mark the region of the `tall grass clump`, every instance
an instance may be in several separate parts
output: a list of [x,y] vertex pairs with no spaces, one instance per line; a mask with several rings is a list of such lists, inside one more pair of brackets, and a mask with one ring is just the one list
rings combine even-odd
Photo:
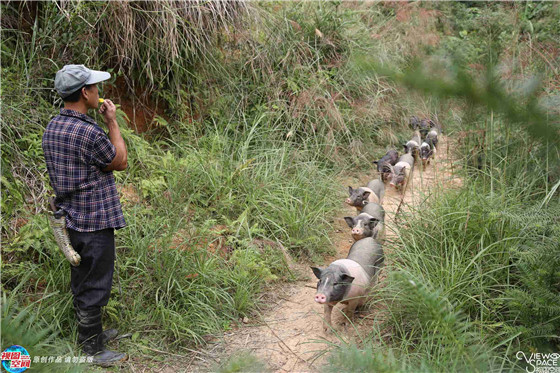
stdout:
[[103,44],[102,53],[111,53],[105,63],[113,65],[126,75],[127,79],[133,87],[139,84],[150,90],[160,90],[164,87],[176,93],[185,88],[182,82],[189,81],[192,74],[188,72],[196,65],[196,61],[204,60],[204,53],[209,53],[221,37],[222,33],[232,28],[243,28],[241,21],[252,9],[246,1],[199,1],[179,2],[166,0],[154,2],[121,2],[109,3],[100,14],[99,37]]
[[[72,346],[66,342],[56,339],[57,334],[52,325],[47,324],[32,311],[32,305],[22,307],[14,295],[7,296],[5,292],[2,296],[0,304],[2,339],[3,349],[13,345],[21,345],[29,352],[30,356],[45,356],[62,355],[72,350]],[[48,364],[35,365],[34,369],[45,372],[52,371],[56,366],[49,361]],[[79,371],[76,368],[62,367],[57,368],[62,371]],[[14,290],[19,290],[20,286]],[[37,302],[44,300],[40,299]]]
[[381,296],[395,299],[395,290],[399,306],[410,316],[401,319],[398,310],[391,306],[391,322],[395,322],[390,337],[384,339],[377,328],[373,332],[374,338],[365,342],[363,346],[359,347],[353,344],[345,344],[331,355],[328,370],[333,372],[339,370],[351,372],[367,371],[400,372],[465,371],[484,372],[495,369],[498,365],[494,358],[488,353],[490,347],[481,340],[477,330],[477,325],[469,320],[457,305],[452,304],[448,297],[439,290],[428,285],[420,283],[403,274],[396,274],[388,279],[394,285],[384,290]]
[[[331,168],[341,164],[356,170],[365,170],[373,158],[383,150],[370,145],[390,131],[389,126],[399,126],[400,119],[391,118],[392,113],[402,114],[408,101],[390,101],[389,96],[395,93],[389,85],[373,80],[365,82],[357,80],[348,62],[357,50],[365,49],[369,50],[375,46],[367,36],[368,30],[362,22],[362,13],[380,16],[370,6],[356,9],[352,6],[335,2],[316,4],[303,3],[264,3],[258,14],[261,21],[250,32],[230,33],[216,53],[206,55],[207,61],[201,76],[208,79],[200,82],[201,89],[197,94],[208,106],[202,110],[205,119],[232,136],[236,136],[236,132],[245,130],[247,121],[255,123],[265,113],[268,120],[260,120],[254,131],[267,133],[274,144],[288,144],[291,148],[304,151]],[[224,94],[215,96],[214,84],[219,84]],[[398,52],[387,56],[388,61],[398,62]],[[392,146],[399,140],[389,135],[391,142],[382,146]],[[215,121],[216,117],[227,117],[229,121]]]

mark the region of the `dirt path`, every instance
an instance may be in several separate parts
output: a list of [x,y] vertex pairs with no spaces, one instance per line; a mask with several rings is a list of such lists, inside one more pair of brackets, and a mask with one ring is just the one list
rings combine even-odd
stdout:
[[[234,353],[247,350],[266,363],[270,370],[276,372],[318,372],[320,366],[327,362],[325,354],[319,355],[334,344],[339,344],[341,339],[348,341],[367,335],[375,321],[373,315],[361,314],[356,320],[355,328],[340,326],[345,319],[341,314],[342,305],[337,305],[333,313],[333,323],[337,333],[325,334],[322,330],[323,307],[313,301],[316,284],[316,279],[307,265],[297,264],[296,269],[301,280],[278,288],[273,298],[274,304],[264,311],[260,319],[249,320],[246,326],[223,335],[223,339],[209,346],[203,355],[204,359],[199,359],[185,371],[206,371],[214,364]],[[391,256],[390,242],[396,237],[397,229],[395,214],[400,205],[401,210],[423,203],[430,195],[434,195],[445,183],[460,183],[460,179],[453,179],[452,166],[448,158],[447,138],[443,137],[440,141],[439,151],[434,161],[423,172],[421,165],[416,165],[411,182],[401,203],[402,195],[392,188],[387,187],[383,206],[386,212],[387,241],[384,247],[387,258],[386,262],[390,266]],[[348,227],[342,217],[355,215],[355,209],[345,205],[334,221],[335,232],[331,237],[337,249],[336,258],[344,258],[353,242]],[[345,188],[349,185],[365,185],[372,175],[365,175],[357,179],[352,178],[341,181],[341,188]],[[328,265],[332,258],[327,258],[323,264]],[[382,274],[379,281],[384,281],[386,277]]]

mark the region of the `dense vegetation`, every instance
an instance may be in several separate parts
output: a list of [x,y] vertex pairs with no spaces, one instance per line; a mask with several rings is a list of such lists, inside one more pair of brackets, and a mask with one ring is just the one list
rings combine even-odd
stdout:
[[[202,344],[207,336],[229,328],[260,305],[257,296],[270,282],[291,280],[282,249],[300,260],[329,252],[329,222],[342,198],[337,178],[342,173],[371,173],[371,160],[407,136],[407,117],[414,114],[436,115],[453,141],[463,186],[438,196],[427,210],[404,216],[401,240],[391,243],[394,263],[379,298],[389,314],[373,332],[368,345],[341,347],[331,361],[333,370],[428,371],[514,369],[517,350],[558,351],[560,323],[560,268],[558,108],[560,13],[558,4],[533,2],[509,4],[432,3],[388,4],[326,3],[177,3],[164,1],[156,3],[52,2],[13,2],[2,5],[2,346],[27,340],[33,354],[71,351],[75,333],[67,265],[50,234],[45,212],[45,199],[50,191],[40,144],[43,129],[62,103],[52,90],[54,73],[66,63],[83,63],[92,68],[110,70],[115,77],[102,94],[122,104],[118,119],[129,150],[129,169],[117,177],[128,227],[117,234],[118,276],[106,315],[111,324],[134,333],[128,347],[132,355]],[[149,107],[153,113],[141,128],[126,115],[131,103]],[[379,331],[390,327],[390,338]]]

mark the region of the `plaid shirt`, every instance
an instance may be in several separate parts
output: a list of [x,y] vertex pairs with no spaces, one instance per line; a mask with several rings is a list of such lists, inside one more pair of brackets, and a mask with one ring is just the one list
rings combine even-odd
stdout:
[[56,206],[66,211],[66,222],[68,228],[81,232],[90,232],[110,228],[121,228],[126,226],[112,172],[103,172],[102,169],[109,165],[116,155],[116,150],[106,134],[91,117],[73,110],[61,109],[59,114],[50,121],[43,135],[42,145],[51,184],[56,194]]

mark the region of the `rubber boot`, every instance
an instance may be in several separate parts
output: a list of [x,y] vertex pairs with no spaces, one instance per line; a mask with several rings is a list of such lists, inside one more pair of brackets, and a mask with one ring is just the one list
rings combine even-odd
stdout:
[[[106,343],[114,339],[118,336],[118,330],[116,329],[110,328],[112,329],[103,330],[101,334],[100,335],[101,341],[105,347]],[[73,306],[74,304],[74,309],[77,314],[78,311],[78,307],[76,302],[74,299]]]
[[100,335],[100,340],[105,347],[106,343],[114,339],[118,336],[118,330],[116,329],[105,329]]
[[76,314],[78,322],[78,342],[82,347],[82,351],[88,356],[93,357],[93,363],[100,366],[106,367],[120,363],[128,358],[126,354],[108,350],[104,348],[105,339],[102,329],[102,323],[101,308],[97,308],[89,310],[83,310],[76,307]]

